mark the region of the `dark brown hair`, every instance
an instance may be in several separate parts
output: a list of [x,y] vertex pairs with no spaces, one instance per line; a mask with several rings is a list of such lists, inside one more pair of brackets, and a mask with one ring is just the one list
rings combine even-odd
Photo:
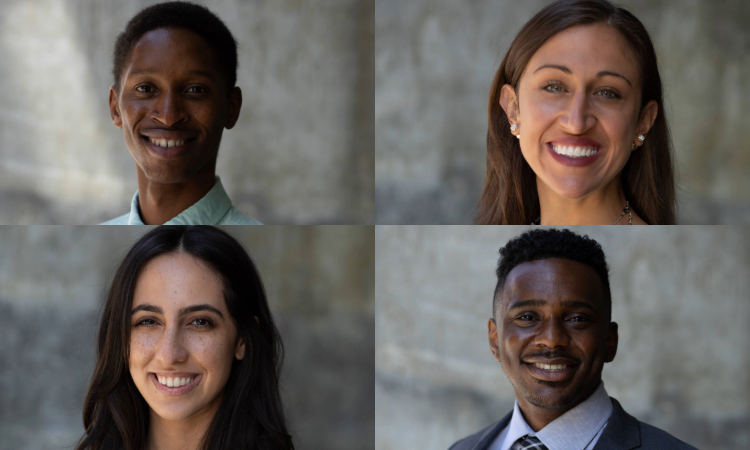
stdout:
[[560,0],[545,7],[526,23],[512,43],[496,74],[490,91],[487,142],[487,166],[482,195],[478,203],[479,211],[476,224],[529,224],[541,215],[535,174],[522,155],[518,141],[511,132],[508,118],[499,101],[502,87],[509,83],[517,93],[520,78],[533,54],[551,37],[572,26],[604,23],[619,31],[634,53],[640,67],[642,91],[640,110],[652,99],[658,104],[658,114],[645,142],[638,150],[633,152],[620,175],[624,193],[634,211],[648,224],[675,224],[675,194],[672,146],[668,124],[664,112],[663,91],[654,48],[648,32],[639,20],[628,11],[605,0]]
[[278,382],[283,354],[283,347],[268,306],[262,282],[252,261],[242,247],[233,237],[216,228],[197,226],[162,226],[152,230],[139,239],[126,255],[115,275],[102,316],[98,336],[97,361],[83,408],[84,435],[76,450],[142,450],[146,443],[150,419],[149,406],[133,382],[129,369],[130,319],[133,295],[139,275],[148,262],[160,255],[182,251],[201,260],[221,278],[225,303],[239,335],[246,343],[246,356],[241,360],[234,359],[221,403],[209,426],[200,448],[204,450],[293,450],[292,438],[287,431]]

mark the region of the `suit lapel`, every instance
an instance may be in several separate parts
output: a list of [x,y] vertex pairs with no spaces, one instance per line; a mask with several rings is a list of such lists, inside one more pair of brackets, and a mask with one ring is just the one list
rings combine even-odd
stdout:
[[638,420],[626,413],[622,408],[618,401],[610,397],[613,405],[613,410],[607,424],[594,449],[595,450],[629,450],[641,447],[640,428]]
[[512,411],[494,425],[487,428],[484,433],[481,437],[479,441],[475,445],[472,450],[487,450],[494,441],[502,431],[505,427],[509,425],[513,411]]

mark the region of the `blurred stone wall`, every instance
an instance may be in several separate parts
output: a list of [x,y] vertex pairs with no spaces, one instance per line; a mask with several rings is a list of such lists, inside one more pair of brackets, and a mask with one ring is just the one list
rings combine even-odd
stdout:
[[[148,229],[143,227],[68,227],[19,226],[0,229],[0,339],[0,450],[70,450],[83,434],[82,407],[95,362],[95,339],[102,308],[110,279],[127,250]],[[259,268],[286,351],[281,387],[291,430],[299,449],[326,450],[374,449],[374,241],[372,227],[292,227],[224,227],[243,244]]]
[[[444,0],[377,0],[375,7],[376,38],[375,53],[375,108],[376,140],[375,163],[377,224],[472,224],[485,175],[488,95],[492,79],[517,31],[550,0],[475,0],[467,3]],[[648,28],[657,50],[666,98],[666,113],[672,132],[677,165],[678,222],[684,224],[750,223],[750,58],[750,2],[733,0],[624,0],[616,2],[630,9]]]
[[[612,319],[619,323],[619,348],[614,362],[604,365],[603,378],[607,391],[632,415],[702,449],[750,448],[750,281],[750,240],[747,226],[720,227],[682,226],[678,227],[569,227],[575,232],[588,235],[601,244],[608,260],[613,301]],[[376,450],[417,449],[444,450],[458,440],[504,417],[512,409],[515,396],[500,364],[493,359],[487,339],[487,321],[491,316],[499,248],[530,227],[426,226],[376,226],[376,364]]]
[[[266,224],[374,223],[374,0],[196,0],[216,13],[234,34],[239,44],[238,86],[242,87],[244,99],[239,121],[233,130],[225,130],[216,169],[236,207]],[[111,123],[108,106],[108,90],[112,83],[111,56],[117,34],[123,30],[128,20],[144,7],[159,2],[152,0],[5,0],[0,3],[0,120],[0,224],[95,224],[127,212],[137,186],[134,162],[125,147],[122,132]]]

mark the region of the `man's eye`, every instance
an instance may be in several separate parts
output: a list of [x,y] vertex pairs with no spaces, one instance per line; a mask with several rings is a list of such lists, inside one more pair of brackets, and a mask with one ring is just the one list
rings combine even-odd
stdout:
[[188,89],[188,92],[193,93],[202,93],[206,92],[206,89],[202,87],[198,86],[193,86]]
[[570,319],[570,321],[575,322],[584,322],[588,321],[588,318],[581,316],[575,316]]
[[145,85],[141,85],[134,88],[139,92],[144,93],[148,93],[153,92],[153,88],[151,86]]
[[536,319],[532,316],[528,315],[521,315],[523,316],[519,316],[518,318],[523,321],[531,321]]

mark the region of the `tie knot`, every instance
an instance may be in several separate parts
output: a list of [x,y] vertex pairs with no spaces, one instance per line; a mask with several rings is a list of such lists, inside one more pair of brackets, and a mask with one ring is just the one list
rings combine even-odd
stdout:
[[521,450],[549,450],[536,436],[530,435],[526,435],[519,439],[519,442],[521,446]]

